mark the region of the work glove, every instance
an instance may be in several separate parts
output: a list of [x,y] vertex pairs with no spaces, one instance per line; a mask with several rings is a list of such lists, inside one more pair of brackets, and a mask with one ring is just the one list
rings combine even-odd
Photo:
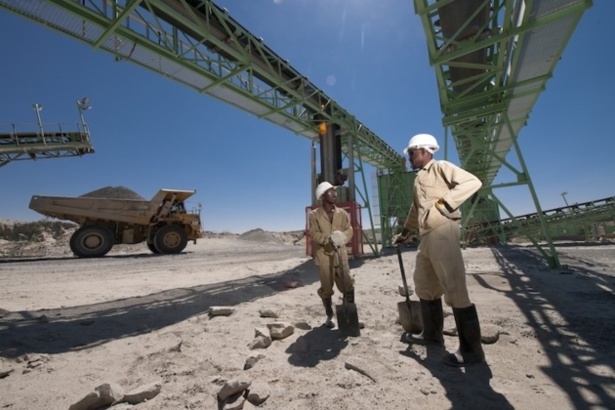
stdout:
[[344,246],[345,244],[346,246],[346,235],[341,231],[337,230],[332,232],[331,237],[331,241],[333,245],[339,248]]
[[434,205],[435,207],[441,214],[449,219],[453,219],[453,214],[454,210],[447,205],[442,199],[438,199],[435,203]]

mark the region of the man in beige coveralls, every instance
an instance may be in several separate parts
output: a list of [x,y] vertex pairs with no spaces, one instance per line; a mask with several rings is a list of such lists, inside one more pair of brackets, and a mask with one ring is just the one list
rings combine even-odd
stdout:
[[[319,269],[320,287],[317,292],[318,296],[322,299],[326,314],[325,326],[334,328],[333,318],[332,297],[334,293],[333,286],[334,281],[338,289],[343,295],[347,303],[354,303],[354,283],[349,274],[348,256],[346,245],[352,237],[353,232],[348,213],[343,209],[336,206],[337,194],[334,186],[328,182],[322,182],[316,189],[316,200],[322,200],[322,206],[311,211],[309,215],[309,234],[312,241],[314,259]],[[339,253],[343,267],[339,266],[337,253]]]
[[394,238],[393,242],[397,244],[403,243],[410,233],[418,229],[420,240],[417,252],[414,276],[415,290],[420,300],[423,323],[423,332],[419,334],[405,334],[406,342],[417,344],[432,344],[444,346],[442,296],[447,304],[452,307],[459,337],[459,349],[454,353],[447,354],[442,360],[446,364],[459,367],[486,361],[482,348],[480,327],[475,305],[471,303],[466,284],[466,274],[460,246],[460,222],[461,216],[459,209],[460,205],[478,191],[482,184],[480,180],[470,173],[447,161],[435,161],[432,154],[439,149],[436,139],[428,134],[418,134],[411,138],[404,152],[409,156],[411,165],[417,172],[414,184],[412,205],[401,233]]

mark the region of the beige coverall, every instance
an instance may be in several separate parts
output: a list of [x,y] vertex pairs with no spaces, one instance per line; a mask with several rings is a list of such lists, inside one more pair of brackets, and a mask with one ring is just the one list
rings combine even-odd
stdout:
[[[414,275],[415,290],[418,297],[425,300],[434,300],[444,296],[445,304],[455,308],[463,308],[471,305],[467,289],[464,264],[459,243],[461,214],[458,209],[462,203],[479,190],[482,184],[480,180],[470,173],[447,161],[432,160],[418,172],[414,182],[413,201],[404,228],[411,231],[419,229],[420,241],[417,253]],[[440,198],[455,212],[445,215],[435,207],[435,202]]]
[[337,230],[344,233],[348,243],[352,237],[353,232],[348,213],[343,209],[336,206],[334,210],[333,220],[331,221],[322,207],[317,208],[311,211],[309,215],[309,234],[312,241],[313,251],[313,256],[318,267],[321,287],[316,291],[321,299],[326,299],[331,298],[334,293],[333,286],[334,280],[338,290],[343,293],[354,290],[354,283],[349,273],[348,254],[345,246],[338,249],[342,260],[343,268],[343,281],[340,275],[337,258],[334,246],[328,243],[330,237],[332,232]]

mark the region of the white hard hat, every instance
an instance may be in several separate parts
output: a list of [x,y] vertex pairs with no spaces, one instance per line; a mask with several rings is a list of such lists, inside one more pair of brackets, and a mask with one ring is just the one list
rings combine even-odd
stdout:
[[318,200],[320,200],[323,194],[329,190],[330,189],[335,187],[330,183],[326,181],[321,183],[317,186],[317,187],[315,192],[317,201]]
[[432,153],[436,152],[439,148],[438,142],[435,137],[429,134],[417,134],[412,137],[409,141],[408,145],[403,151],[406,155],[410,149],[411,150],[420,148],[424,148],[428,150],[428,151]]

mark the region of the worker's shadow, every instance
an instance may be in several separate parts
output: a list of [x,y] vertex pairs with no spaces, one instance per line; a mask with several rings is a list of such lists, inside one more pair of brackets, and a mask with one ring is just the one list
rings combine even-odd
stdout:
[[305,334],[299,337],[287,348],[286,353],[289,353],[288,362],[294,366],[305,367],[315,367],[319,362],[330,360],[338,356],[340,351],[348,345],[348,340],[337,328],[333,329],[328,328],[323,325],[312,329]]
[[450,409],[455,410],[483,408],[507,410],[515,408],[508,401],[505,396],[493,390],[490,384],[493,375],[487,363],[477,364],[463,368],[450,367],[441,361],[447,352],[444,347],[434,346],[426,346],[426,357],[422,357],[414,349],[412,345],[408,345],[407,349],[399,353],[415,360],[419,364],[429,370],[434,377],[438,379],[445,390],[447,398],[451,401]]

